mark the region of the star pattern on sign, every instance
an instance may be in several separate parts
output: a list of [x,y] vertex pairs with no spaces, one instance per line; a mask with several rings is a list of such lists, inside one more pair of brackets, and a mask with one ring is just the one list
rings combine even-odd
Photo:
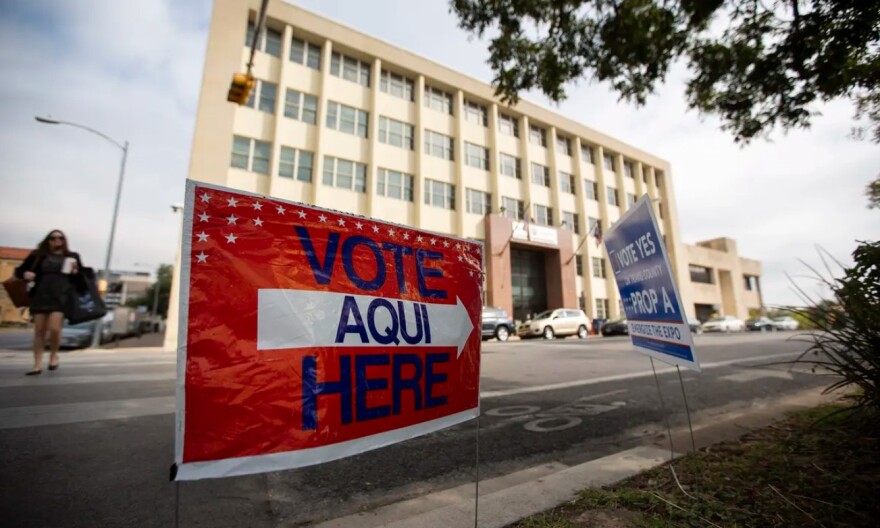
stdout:
[[410,236],[411,235],[407,232],[404,232],[403,237],[404,240],[409,240]]
[[259,217],[252,221],[256,227],[261,227],[263,223],[263,222]]
[[327,219],[326,215],[322,214],[319,214],[318,218],[320,222],[325,223],[326,223]]
[[201,200],[206,203],[210,201],[210,195],[206,193],[203,193],[201,196]]
[[419,235],[416,237],[416,241],[419,243],[423,242],[424,238],[423,236]]
[[196,254],[197,262],[200,263],[204,263],[207,261],[208,255],[203,252],[200,252],[197,256]]
[[281,206],[277,206],[276,209],[278,214],[284,215],[285,209]]
[[206,242],[209,237],[208,233],[207,235],[204,231],[196,235],[198,238],[200,243],[201,242]]
[[301,210],[297,211],[298,216],[299,214],[300,219],[305,219],[306,217],[307,216],[305,211],[304,210]]
[[431,238],[430,241],[430,243],[432,246],[437,244],[435,243],[437,242],[435,238]]
[[459,262],[463,262],[463,260],[464,260],[462,255],[458,255],[458,257],[457,257]]
[[443,243],[444,248],[448,248],[450,245],[450,243],[446,240],[444,240]]
[[234,215],[230,215],[227,219],[228,225],[235,225],[238,219],[238,217],[237,217],[233,214]]
[[227,200],[228,206],[232,207],[236,207],[238,203],[238,201],[233,197],[231,197]]
[[375,225],[371,227],[374,233],[379,233],[379,227]]
[[461,244],[456,242],[455,247],[456,250],[460,250],[461,248]]
[[355,223],[355,227],[359,230],[362,230],[363,228],[363,223],[359,221]]
[[343,218],[339,218],[337,221],[337,222],[340,227],[344,227],[346,223],[346,222]]
[[199,216],[200,222],[207,222],[209,218],[209,214],[208,216],[207,213],[201,213]]
[[469,270],[469,274],[472,278],[474,276],[474,272],[471,270]]
[[232,243],[232,244],[236,243],[237,237],[233,234],[231,233],[225,237],[227,239],[227,243]]
[[251,206],[255,209],[253,210],[260,211],[262,208],[262,204],[258,202],[254,202]]
[[388,231],[388,235],[392,237],[395,235],[395,230],[392,228],[391,227]]

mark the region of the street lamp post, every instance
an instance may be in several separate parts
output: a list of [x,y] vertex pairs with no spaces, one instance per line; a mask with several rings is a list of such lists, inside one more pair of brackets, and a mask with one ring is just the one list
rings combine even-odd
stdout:
[[[103,273],[105,281],[109,281],[111,260],[115,236],[116,225],[123,182],[129,144],[127,140],[121,143],[96,130],[86,126],[70,122],[54,119],[50,117],[35,116],[36,120],[41,123],[55,125],[67,125],[85,130],[101,137],[122,150],[122,156],[117,186],[111,226],[110,236],[107,248]],[[100,345],[101,336],[103,332],[102,321],[98,320],[95,324],[92,341],[92,347],[96,347]]]

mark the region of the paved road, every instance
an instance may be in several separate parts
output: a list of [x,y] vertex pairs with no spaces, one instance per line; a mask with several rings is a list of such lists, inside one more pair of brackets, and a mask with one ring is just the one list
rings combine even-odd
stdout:
[[[3,526],[173,526],[175,485],[167,482],[168,467],[172,459],[174,355],[158,351],[108,350],[66,354],[61,369],[34,379],[22,376],[29,359],[20,352],[0,351],[0,491],[0,516]],[[483,394],[481,426],[481,478],[488,478],[539,465],[567,466],[656,440],[663,415],[648,359],[631,351],[626,338],[485,343],[483,353]],[[305,469],[263,475],[180,483],[180,527],[292,526],[329,518],[473,481],[476,421],[345,460]],[[787,335],[698,336],[699,353],[705,368],[703,374],[683,373],[695,419],[711,416],[721,408],[733,409],[819,385],[824,379],[778,367],[756,366],[802,350],[804,344],[786,340]],[[661,369],[660,382],[674,425],[686,424],[677,373]]]

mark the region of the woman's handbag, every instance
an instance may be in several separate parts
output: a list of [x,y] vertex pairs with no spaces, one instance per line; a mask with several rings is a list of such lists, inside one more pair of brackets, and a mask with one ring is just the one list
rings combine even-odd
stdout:
[[73,281],[73,287],[69,289],[64,309],[64,314],[70,325],[94,320],[103,317],[107,312],[106,307],[101,297],[96,285],[94,271],[90,268],[82,268]]
[[29,302],[27,281],[13,276],[3,281],[3,286],[14,306],[18,308],[29,307]]

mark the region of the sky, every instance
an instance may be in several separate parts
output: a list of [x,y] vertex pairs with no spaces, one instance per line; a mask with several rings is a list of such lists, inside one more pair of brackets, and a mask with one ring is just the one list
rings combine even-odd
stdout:
[[[94,128],[120,143],[130,142],[111,265],[113,269],[148,271],[175,258],[181,218],[170,207],[183,201],[211,7],[210,0],[74,1],[13,0],[0,9],[0,116],[0,246],[33,247],[50,229],[61,228],[89,266],[102,267],[107,249],[122,150],[100,137],[72,127],[37,123],[33,116],[44,115]],[[880,210],[867,210],[864,187],[880,173],[880,145],[849,139],[853,108],[846,100],[816,107],[821,113],[809,130],[777,132],[746,147],[737,146],[715,119],[687,110],[684,98],[685,69],[678,65],[643,108],[620,102],[607,86],[584,81],[568,87],[568,99],[555,106],[535,92],[523,97],[671,162],[682,240],[687,243],[723,236],[736,239],[742,256],[761,260],[763,267],[762,288],[766,305],[801,304],[787,277],[809,273],[803,262],[820,267],[817,246],[846,264],[858,240],[876,240],[880,231]],[[489,83],[488,42],[471,37],[459,28],[446,0],[297,0],[295,4]],[[809,279],[794,279],[809,291],[815,291]]]

